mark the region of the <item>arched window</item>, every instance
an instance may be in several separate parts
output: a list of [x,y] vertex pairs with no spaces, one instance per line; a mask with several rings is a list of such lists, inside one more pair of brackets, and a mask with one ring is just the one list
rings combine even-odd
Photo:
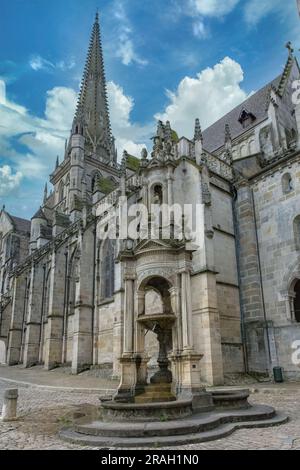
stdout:
[[293,190],[293,186],[292,177],[290,173],[285,173],[282,178],[282,190],[285,195]]
[[294,234],[294,238],[297,251],[298,250],[300,250],[300,215],[298,215],[294,220],[293,226]]
[[115,286],[115,244],[113,240],[107,239],[104,244],[102,255],[102,274],[101,279],[102,279],[101,283],[102,287],[102,298],[106,298],[105,299],[113,297]]
[[294,290],[295,294],[294,301],[294,315],[296,322],[300,323],[300,280],[298,280],[295,285]]

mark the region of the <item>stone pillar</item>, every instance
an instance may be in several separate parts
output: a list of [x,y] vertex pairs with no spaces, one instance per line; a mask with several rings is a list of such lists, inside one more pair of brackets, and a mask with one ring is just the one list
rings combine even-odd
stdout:
[[16,420],[17,416],[17,405],[18,393],[18,389],[9,389],[4,391],[4,398],[1,417],[1,421],[7,422]]
[[93,275],[94,271],[95,255],[94,251],[95,241],[94,239],[95,233],[92,229],[88,229],[82,234],[81,249],[82,254],[78,260],[79,265],[76,288],[75,312],[73,326],[73,348],[72,373],[76,374],[89,367],[93,361],[93,307],[94,303],[93,292],[94,280]]
[[133,291],[134,283],[134,279],[126,276],[125,281],[125,307],[124,330],[124,346],[123,355],[132,355],[134,347],[133,342],[133,331],[134,309],[134,295]]
[[25,306],[26,284],[26,274],[22,274],[19,276],[14,278],[13,283],[13,296],[12,315],[8,341],[7,364],[10,365],[14,365],[19,363],[20,359],[22,336],[23,318]]
[[134,280],[134,276],[129,275],[125,275],[124,284],[125,282],[124,315],[124,339],[123,354],[120,360],[121,370],[121,379],[120,384],[113,400],[120,401],[129,402],[134,400],[136,386],[137,384],[137,363],[141,360],[134,353]]
[[28,312],[26,322],[26,333],[23,360],[24,367],[31,367],[39,362],[40,337],[41,323],[41,317],[43,297],[43,280],[44,278],[42,266],[36,266],[32,265],[28,307]]
[[66,272],[66,259],[63,250],[53,251],[52,254],[50,280],[49,303],[48,323],[47,324],[45,338],[45,369],[49,370],[54,368],[61,364],[62,360],[63,329],[65,298]]
[[182,323],[183,345],[183,350],[193,350],[193,335],[192,312],[191,298],[190,277],[190,273],[188,270],[184,270],[181,274],[181,292],[182,314]]
[[300,148],[300,103],[297,103],[295,107],[295,117],[297,128],[297,134],[298,132],[297,141],[297,148]]
[[180,298],[179,294],[178,289],[177,287],[172,287],[169,291],[170,295],[172,311],[176,317],[176,321],[173,328],[172,332],[173,352],[175,353],[178,351],[182,350],[182,327],[180,303]]
[[215,273],[206,272],[198,277],[199,284],[201,287],[201,300],[200,319],[202,344],[200,345],[203,358],[201,362],[202,368],[201,370],[203,379],[210,385],[223,385],[224,381],[221,336],[220,320],[217,302],[217,298],[216,277]]
[[169,169],[168,174],[167,181],[167,185],[168,203],[169,207],[171,207],[172,206],[174,202],[173,191],[173,179],[171,171],[173,171]]
[[257,236],[256,231],[254,199],[255,195],[247,182],[241,182],[237,188],[237,198],[234,208],[236,214],[237,228],[237,253],[239,264],[240,282],[241,307],[243,311],[242,319],[244,324],[246,339],[245,345],[249,372],[255,372],[266,373],[270,367],[269,363],[270,357],[269,358],[268,341],[265,350],[258,351],[257,345],[252,342],[258,338],[263,342],[263,330],[265,323],[263,299],[260,273],[259,252],[257,244]]

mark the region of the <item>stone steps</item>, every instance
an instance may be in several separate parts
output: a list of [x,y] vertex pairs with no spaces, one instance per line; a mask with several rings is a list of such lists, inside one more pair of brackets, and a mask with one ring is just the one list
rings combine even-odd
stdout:
[[182,435],[208,431],[229,422],[237,422],[245,420],[250,421],[266,420],[271,419],[275,416],[275,410],[267,406],[259,406],[250,409],[243,412],[239,411],[233,411],[226,413],[203,413],[186,418],[176,420],[145,423],[123,422],[104,422],[99,420],[88,424],[78,424],[73,427],[77,433],[89,435],[94,435],[106,437],[129,437],[133,438],[148,437]]
[[[193,432],[189,434],[169,435],[144,436],[133,438],[129,436],[127,432],[127,437],[90,435],[85,435],[72,430],[65,429],[60,432],[60,437],[64,440],[79,445],[95,447],[103,447],[132,448],[171,447],[183,445],[210,441],[222,438],[228,436],[238,429],[247,428],[260,428],[279,425],[287,422],[288,418],[281,414],[273,416],[267,419],[262,419],[263,411],[258,420],[252,420],[244,416],[244,420],[222,424],[216,428]],[[127,423],[127,431],[129,430],[129,423]],[[199,414],[199,419],[201,419]]]

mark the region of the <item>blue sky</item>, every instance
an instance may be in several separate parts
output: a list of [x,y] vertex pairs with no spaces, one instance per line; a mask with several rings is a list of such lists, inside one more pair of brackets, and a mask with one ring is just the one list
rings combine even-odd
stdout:
[[143,146],[150,146],[150,138],[155,128],[155,118],[169,119],[179,134],[192,137],[194,117],[200,117],[203,129],[245,99],[247,95],[274,78],[281,72],[287,57],[287,51],[284,46],[288,40],[293,41],[296,51],[300,45],[300,23],[295,0],[153,0],[25,0],[0,0],[1,9],[0,30],[1,47],[0,52],[0,205],[5,204],[7,210],[17,215],[30,218],[41,202],[42,189],[58,155],[62,156],[65,138],[68,136],[96,9],[100,10],[102,35],[113,131],[116,137],[120,154],[124,148],[137,155]]

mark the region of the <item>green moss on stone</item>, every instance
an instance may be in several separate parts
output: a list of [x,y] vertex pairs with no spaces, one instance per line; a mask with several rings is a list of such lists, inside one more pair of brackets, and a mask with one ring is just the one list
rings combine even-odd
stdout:
[[134,156],[130,155],[128,155],[127,160],[127,165],[126,163],[127,169],[137,172],[140,167],[140,159]]
[[115,187],[115,185],[113,181],[112,181],[108,178],[101,178],[99,181],[98,185],[99,189],[102,193],[106,195],[113,191]]

